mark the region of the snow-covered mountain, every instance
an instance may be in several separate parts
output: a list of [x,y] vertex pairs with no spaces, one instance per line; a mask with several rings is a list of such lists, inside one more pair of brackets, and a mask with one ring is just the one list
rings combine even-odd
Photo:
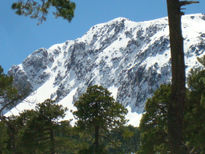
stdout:
[[[55,99],[61,104],[73,109],[73,102],[85,91],[88,86],[96,84],[101,85],[111,91],[116,99],[123,104],[130,107],[134,111],[138,113],[143,112],[146,99],[152,96],[153,92],[162,84],[170,82],[171,77],[170,60],[170,50],[169,37],[168,22],[167,18],[163,18],[144,22],[134,22],[124,18],[117,18],[106,23],[99,24],[92,27],[85,35],[75,40],[69,40],[64,43],[54,45],[48,49],[42,48],[35,51],[30,55],[19,65],[14,66],[10,69],[9,74],[14,76],[15,82],[25,88],[29,89],[31,93],[23,102],[19,104],[7,114],[16,113],[25,109],[34,108],[35,103],[41,102],[48,98]],[[196,58],[205,55],[205,15],[199,14],[187,15],[183,17],[183,32],[185,49],[186,73],[193,67],[198,65]]]

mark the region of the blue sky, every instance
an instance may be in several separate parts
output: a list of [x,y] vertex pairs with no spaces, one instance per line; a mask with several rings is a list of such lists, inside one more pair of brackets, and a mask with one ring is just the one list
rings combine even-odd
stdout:
[[[88,31],[90,27],[96,24],[109,21],[117,17],[125,17],[131,20],[136,21],[141,21],[150,20],[162,17],[167,16],[166,4],[166,0],[98,0],[73,0],[76,4],[75,16],[70,23],[60,18],[56,19],[50,14],[46,22],[38,26],[37,25],[37,20],[31,19],[29,17],[17,16],[11,8],[11,4],[16,0],[2,0],[0,7],[0,64],[4,69],[6,73],[11,66],[20,63],[30,54],[35,50],[42,47],[47,48],[54,44],[58,43],[62,43],[68,40],[72,40],[82,36],[82,35]],[[186,14],[195,13],[205,13],[205,0],[199,0],[201,4],[197,4],[191,5],[186,7]]]

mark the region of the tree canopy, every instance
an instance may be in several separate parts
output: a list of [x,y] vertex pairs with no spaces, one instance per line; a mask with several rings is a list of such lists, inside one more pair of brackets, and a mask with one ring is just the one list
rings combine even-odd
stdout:
[[127,109],[122,105],[114,100],[114,99],[109,91],[101,86],[93,85],[95,86],[88,87],[86,93],[84,93],[74,105],[75,105],[77,109],[78,110],[74,112],[74,114],[78,121],[77,122],[77,126],[78,126],[83,129],[87,130],[91,132],[94,132],[95,138],[95,153],[99,152],[98,147],[100,134],[104,134],[102,133],[118,127],[119,127],[126,123],[125,116],[127,113]]
[[[27,117],[27,122],[26,127],[24,127],[22,138],[23,144],[27,146],[24,146],[27,150],[34,151],[38,150],[42,152],[54,154],[55,152],[55,141],[54,132],[55,128],[58,124],[58,120],[59,118],[63,118],[65,115],[66,108],[64,108],[60,105],[56,104],[55,101],[53,101],[49,99],[48,99],[41,103],[36,106],[36,110],[34,112],[30,111],[23,113],[28,115],[22,116],[20,117]],[[31,113],[30,116],[28,114]]]
[[53,15],[55,15],[55,17],[61,17],[65,19],[70,22],[74,16],[75,7],[76,7],[74,2],[72,2],[69,0],[18,0],[18,1],[13,3],[12,5],[12,9],[16,11],[14,12],[18,15],[21,15],[28,16],[31,18],[33,18],[38,19],[39,23],[41,23],[46,20],[47,14],[48,14],[50,10],[48,9],[52,8],[53,12]]
[[13,79],[12,77],[5,74],[4,75],[3,69],[0,65],[0,119],[2,115],[4,110],[11,107],[17,103],[17,101],[21,98],[23,97],[17,93],[19,92],[17,90],[13,85]]
[[54,154],[56,151],[56,146],[55,133],[56,129],[59,125],[58,119],[64,117],[66,109],[61,106],[62,105],[58,105],[53,101],[48,99],[43,102],[37,105],[35,110],[26,110],[18,116],[14,116],[6,117],[4,121],[0,121],[0,129],[6,132],[2,136],[2,142],[0,139],[0,148],[1,146],[5,149],[0,149],[0,153],[7,153],[5,152],[12,153],[32,153],[36,154],[47,153]]
[[[57,153],[64,153],[68,154],[79,153],[85,154],[96,153],[95,148],[95,132],[95,126],[98,125],[98,134],[99,144],[97,153],[114,153],[112,154],[136,152],[139,145],[139,129],[132,126],[123,126],[125,120],[123,116],[127,111],[122,105],[118,103],[111,97],[109,92],[105,89],[97,86],[95,91],[92,91],[90,98],[92,99],[90,107],[96,103],[98,103],[99,108],[101,115],[96,115],[97,118],[93,118],[93,123],[91,123],[84,128],[84,124],[80,129],[76,126],[72,127],[69,121],[61,121],[65,114],[66,109],[59,105],[54,101],[48,99],[43,102],[38,104],[34,110],[26,110],[16,116],[5,117],[4,121],[0,121],[0,153],[20,153],[25,154],[29,153],[38,154],[48,153],[52,154]],[[108,122],[102,123],[102,121],[106,118],[116,125],[107,125]],[[96,111],[94,107],[92,111]],[[88,113],[92,113],[88,109]],[[104,114],[109,116],[104,117]]]
[[[186,100],[184,116],[184,130],[182,135],[185,141],[185,146],[189,153],[205,153],[205,122],[204,118],[205,114],[205,71],[205,57],[199,59],[199,62],[203,65],[199,67],[191,70],[187,80],[188,80],[188,88],[186,91]],[[149,154],[156,153],[166,153],[171,150],[168,143],[168,129],[167,125],[168,121],[168,103],[170,99],[171,95],[171,85],[163,85],[155,92],[153,97],[147,101],[145,109],[145,113],[142,118],[140,125],[141,139],[140,149],[139,153],[145,153]]]

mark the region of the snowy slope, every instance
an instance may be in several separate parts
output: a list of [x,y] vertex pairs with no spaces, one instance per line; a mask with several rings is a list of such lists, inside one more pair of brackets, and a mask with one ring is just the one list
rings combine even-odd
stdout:
[[[86,88],[91,85],[97,84],[109,89],[117,100],[129,108],[129,118],[138,113],[142,113],[144,108],[145,102],[161,84],[170,82],[171,75],[170,66],[170,49],[168,33],[168,23],[167,18],[163,18],[150,21],[140,22],[136,23],[125,18],[117,18],[106,23],[99,24],[94,26],[82,37],[75,40],[69,40],[64,43],[55,45],[47,49],[42,48],[35,51],[24,60],[22,64],[14,66],[10,69],[9,74],[13,75],[17,85],[21,83],[20,88],[26,87],[30,89],[31,93],[25,100],[7,113],[7,115],[16,114],[25,109],[35,108],[35,104],[43,101],[48,98],[55,99],[60,103],[72,110],[75,110],[73,104],[81,94],[85,92]],[[183,17],[183,32],[185,48],[186,71],[188,72],[191,68],[198,65],[196,58],[205,54],[205,15],[197,14],[193,15],[188,15]],[[72,117],[72,113],[68,112],[67,117]]]

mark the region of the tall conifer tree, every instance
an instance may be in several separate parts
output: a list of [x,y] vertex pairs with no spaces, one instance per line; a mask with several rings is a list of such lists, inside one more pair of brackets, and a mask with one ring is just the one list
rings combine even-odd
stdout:
[[125,117],[127,110],[124,106],[114,100],[114,99],[109,91],[101,86],[96,86],[96,85],[88,88],[85,94],[83,94],[75,104],[76,108],[77,106],[77,111],[74,112],[74,114],[78,120],[77,124],[80,128],[94,132],[94,136],[95,140],[94,145],[95,148],[94,153],[96,154],[100,153],[99,146],[100,134],[108,131],[114,128],[122,126],[126,122]]
[[181,17],[183,14],[183,12],[181,12],[181,7],[188,4],[197,3],[196,1],[189,1],[171,0],[167,0],[168,19],[169,23],[170,39],[171,52],[172,72],[172,78],[171,99],[168,108],[168,131],[169,141],[171,148],[171,152],[174,154],[185,154],[186,152],[184,147],[182,131],[183,131],[183,116],[184,112],[185,96],[185,71],[184,56],[183,41],[181,25]]

